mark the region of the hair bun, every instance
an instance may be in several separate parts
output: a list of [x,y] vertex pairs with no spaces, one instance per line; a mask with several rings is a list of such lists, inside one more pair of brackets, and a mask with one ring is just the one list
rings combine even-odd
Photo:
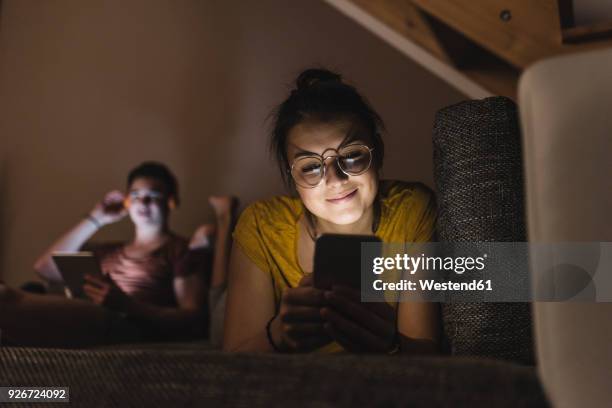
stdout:
[[301,73],[298,77],[296,81],[296,89],[299,91],[320,83],[327,82],[332,82],[341,83],[342,81],[340,75],[328,70],[324,69],[307,69]]

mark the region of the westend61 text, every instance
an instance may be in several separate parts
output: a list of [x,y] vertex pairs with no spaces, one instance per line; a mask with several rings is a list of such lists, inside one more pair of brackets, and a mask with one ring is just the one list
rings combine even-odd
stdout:
[[449,281],[445,282],[440,282],[430,279],[418,279],[418,286],[416,282],[409,280],[403,279],[396,282],[385,282],[382,280],[375,280],[373,283],[374,290],[379,291],[465,291],[493,291],[491,280],[473,280],[469,282],[453,282]]

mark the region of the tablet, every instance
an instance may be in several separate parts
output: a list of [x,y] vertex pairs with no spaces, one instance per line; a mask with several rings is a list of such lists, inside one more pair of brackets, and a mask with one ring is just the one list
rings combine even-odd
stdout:
[[318,238],[315,244],[314,271],[313,282],[315,287],[321,289],[330,289],[334,285],[342,285],[352,287],[357,289],[361,289],[361,250],[362,243],[381,242],[380,239],[374,236],[330,234],[325,234]]
[[83,291],[83,286],[85,282],[84,275],[87,273],[98,276],[103,276],[99,262],[92,252],[85,251],[81,252],[59,252],[53,253],[52,257],[64,281],[67,291],[67,296],[72,298],[89,299]]

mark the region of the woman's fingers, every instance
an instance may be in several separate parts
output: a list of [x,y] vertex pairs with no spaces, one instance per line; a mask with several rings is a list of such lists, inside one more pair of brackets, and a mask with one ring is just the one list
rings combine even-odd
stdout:
[[313,285],[313,274],[311,273],[307,273],[309,274],[305,274],[301,279],[298,284],[298,287],[304,287],[308,286],[312,287]]
[[390,347],[396,332],[396,311],[386,303],[362,303],[360,291],[344,286],[335,286],[332,291],[323,291],[312,286],[312,275],[306,275],[301,280],[298,287],[288,289],[283,292],[279,316],[284,337],[288,345],[295,350],[305,350],[319,347],[327,343],[333,338],[341,344],[348,350],[357,352],[364,351],[385,351]]
[[323,336],[307,337],[293,338],[289,337],[284,340],[290,348],[297,352],[306,352],[314,350],[323,346],[327,344],[333,340],[327,333]]
[[329,322],[328,322],[323,326],[332,339],[338,343],[346,350],[350,352],[356,353],[364,351],[363,346],[348,336],[343,332],[336,328],[336,326]]
[[298,351],[307,351],[315,349],[330,342],[331,338],[323,326],[323,319],[320,311],[322,306],[326,304],[325,296],[323,291],[312,287],[312,278],[306,275],[301,281],[299,287],[287,289],[283,292],[279,314],[280,321],[284,342],[292,349]]
[[[384,319],[370,309],[370,305],[355,301],[346,297],[335,291],[325,293],[330,307],[322,310],[323,318],[329,319],[330,314],[334,318],[339,315],[342,319],[342,328],[348,329],[346,322],[352,323],[350,327],[356,326],[360,328],[362,333],[361,337],[367,341],[370,338],[364,334],[372,335],[388,345],[392,340],[395,335],[395,318],[389,319]],[[386,305],[384,307],[391,307]],[[347,332],[347,330],[342,331]]]
[[282,328],[284,332],[288,335],[293,338],[314,337],[327,336],[327,333],[324,328],[323,323],[319,322],[320,323],[282,323]]
[[282,298],[282,302],[289,304],[308,306],[322,306],[326,304],[326,300],[323,291],[312,287],[295,287],[297,288],[286,289],[283,293]]
[[282,322],[286,323],[299,322],[318,322],[322,321],[319,307],[300,306],[296,306],[289,304],[284,307],[282,307],[279,316]]
[[396,310],[385,302],[361,302],[361,293],[356,289],[345,286],[333,286],[332,293],[336,294],[355,303],[358,303],[377,315],[385,321],[395,321],[396,317]]
[[324,326],[332,337],[350,351],[383,351],[389,348],[391,342],[391,338],[386,339],[373,334],[373,333],[329,308],[324,308],[322,311],[323,317],[329,322]]
[[393,336],[395,329],[395,319],[393,315],[388,316],[392,318],[383,318],[371,310],[369,304],[362,303],[346,297],[338,291],[330,291],[325,293],[330,307],[334,311],[340,314],[380,337],[385,338]]
[[[319,321],[315,322],[311,321],[295,321],[287,322],[280,319],[279,326],[281,333],[282,342],[290,349],[296,351],[310,351],[330,342],[331,338],[324,328],[322,319],[319,316]],[[319,314],[319,309],[312,308]]]

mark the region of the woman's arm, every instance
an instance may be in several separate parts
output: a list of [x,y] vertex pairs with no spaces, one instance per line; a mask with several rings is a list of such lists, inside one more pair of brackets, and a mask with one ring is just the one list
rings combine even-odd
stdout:
[[268,322],[275,314],[273,284],[270,276],[261,271],[255,264],[248,259],[239,246],[235,245],[231,251],[229,272],[228,293],[226,309],[223,343],[223,351],[274,351],[269,343],[265,329]]
[[42,277],[50,281],[62,281],[61,275],[52,259],[52,253],[60,251],[78,251],[87,240],[102,226],[118,221],[127,215],[127,211],[121,207],[117,207],[117,211],[109,211],[109,207],[122,205],[124,197],[120,191],[113,191],[106,194],[105,198],[94,207],[88,216],[63,235],[46,250],[36,261],[34,265],[35,271]]
[[[326,304],[322,291],[312,287],[312,276],[303,277],[297,287],[283,290],[278,312],[275,316],[275,299],[272,279],[249,260],[238,246],[233,247],[230,263],[230,272],[223,347],[224,351],[282,351],[293,352],[313,350],[331,341],[323,326],[323,320],[321,316],[321,308]],[[270,339],[265,327],[273,317],[270,326]]]

